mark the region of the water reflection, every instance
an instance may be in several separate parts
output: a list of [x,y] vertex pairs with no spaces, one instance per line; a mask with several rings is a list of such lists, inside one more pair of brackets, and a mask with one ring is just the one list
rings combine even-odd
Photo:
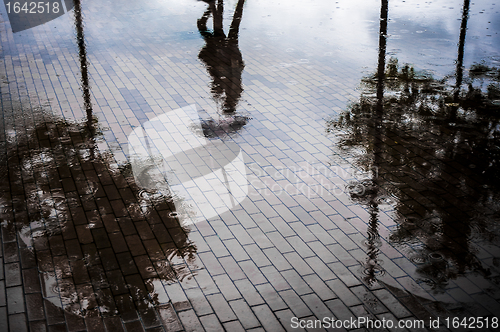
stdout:
[[379,194],[378,169],[380,163],[381,139],[379,130],[384,110],[383,100],[384,94],[385,68],[385,64],[387,41],[388,9],[388,0],[382,0],[381,4],[379,38],[379,48],[378,67],[376,79],[376,108],[369,125],[369,132],[373,138],[373,163],[370,174],[370,179],[362,184],[362,191],[358,193],[353,193],[352,196],[355,200],[362,201],[367,205],[370,216],[367,232],[368,239],[366,243],[368,250],[363,272],[365,275],[364,280],[370,285],[374,283],[377,276],[384,272],[380,264],[381,262],[377,259],[379,250],[381,243],[378,231],[378,214],[379,212],[377,199]]
[[[238,43],[239,29],[242,17],[245,0],[239,0],[236,5],[227,37],[223,29],[223,12],[224,4],[222,0],[207,1],[209,7],[197,23],[198,29],[206,44],[201,50],[198,57],[205,65],[209,73],[212,78],[211,89],[214,99],[219,105],[223,112],[227,114],[232,114],[235,112],[243,91],[241,78],[244,64]],[[211,16],[214,24],[212,31],[207,28],[207,22]]]
[[35,273],[33,284],[26,286],[42,289],[44,309],[50,324],[66,322],[71,330],[90,329],[88,319],[120,315],[124,320],[140,313],[146,324],[154,324],[151,317],[158,319],[153,310],[171,312],[173,306],[186,306],[167,294],[167,289],[180,282],[188,283],[193,277],[197,268],[195,258],[196,248],[188,238],[189,230],[180,226],[172,199],[153,190],[145,191],[135,184],[130,164],[117,165],[111,153],[98,151],[97,147],[102,140],[102,133],[93,114],[81,2],[74,0],[74,9],[76,34],[80,63],[82,98],[87,117],[83,122],[70,122],[40,110],[34,112],[33,126],[7,128],[5,132],[9,134],[3,147],[6,152],[0,156],[0,167],[11,181],[0,181],[2,232],[11,236],[3,240],[17,241],[22,256],[24,273]]
[[[212,78],[211,92],[222,114],[216,114],[217,119],[209,115],[194,104],[177,109],[169,110],[137,127],[128,137],[128,152],[136,182],[143,188],[156,189],[172,197],[181,221],[185,226],[216,217],[236,207],[248,196],[248,184],[243,154],[239,146],[231,137],[246,125],[249,118],[235,112],[243,91],[241,77],[244,66],[238,43],[239,28],[243,11],[244,0],[238,0],[228,35],[223,31],[223,0],[207,1],[208,9],[197,23],[199,31],[207,44],[200,50],[199,58],[205,65]],[[213,32],[207,28],[207,22],[211,16],[213,21]]]
[[471,66],[468,76],[464,77],[463,59],[469,2],[464,3],[458,50],[458,60],[454,77],[438,80],[410,65],[401,66],[395,57],[385,63],[387,2],[382,0],[378,69],[375,75],[367,77],[362,81],[363,93],[361,99],[353,104],[336,119],[329,122],[328,131],[335,133],[339,140],[336,153],[353,156],[357,167],[367,172],[378,171],[370,179],[349,185],[352,200],[367,207],[370,217],[368,221],[367,259],[364,265],[365,279],[369,284],[385,278],[378,278],[381,263],[377,258],[377,214],[383,205],[398,224],[387,239],[410,259],[414,266],[403,268],[425,289],[441,300],[448,301],[446,296],[438,297],[454,287],[452,281],[482,279],[486,289],[494,290],[498,274],[497,263],[500,255],[498,222],[500,214],[500,174],[498,164],[500,156],[500,109],[498,105],[499,69],[482,64]]
[[88,68],[89,64],[87,58],[86,46],[84,32],[84,25],[83,21],[82,10],[80,0],[73,0],[72,8],[74,5],[74,11],[76,34],[77,43],[78,47],[80,64],[81,80],[81,85],[84,104],[87,116],[87,123],[90,129],[92,126],[92,105],[90,93],[90,88]]
[[[125,314],[122,310],[142,311],[170,301],[164,290],[169,284],[189,280],[194,276],[191,270],[195,265],[196,248],[188,239],[189,230],[180,227],[177,219],[172,213],[174,206],[169,199],[154,192],[141,191],[134,183],[129,164],[117,166],[110,153],[96,153],[94,143],[96,132],[91,132],[85,124],[67,122],[45,114],[44,121],[29,129],[26,136],[17,136],[15,141],[7,142],[7,158],[10,168],[17,159],[20,170],[19,178],[29,183],[1,183],[1,192],[12,190],[16,197],[26,197],[26,201],[13,201],[12,213],[17,216],[15,227],[21,240],[19,244],[26,254],[36,259],[44,298],[57,307],[63,308],[68,312],[82,317]],[[3,224],[7,229],[13,225]]]

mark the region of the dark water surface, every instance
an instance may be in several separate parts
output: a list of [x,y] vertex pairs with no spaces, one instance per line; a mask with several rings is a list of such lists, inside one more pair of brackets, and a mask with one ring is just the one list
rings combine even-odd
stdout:
[[64,1],[64,14],[46,23],[13,34],[6,6],[0,6],[0,227],[1,233],[0,330],[65,331],[223,331],[296,331],[300,326],[319,331],[318,321],[370,319],[373,325],[342,325],[347,330],[376,330],[380,322],[408,322],[407,330],[437,330],[441,330],[494,331],[500,322],[500,7],[494,1],[289,1],[239,0],[227,1],[74,1]]

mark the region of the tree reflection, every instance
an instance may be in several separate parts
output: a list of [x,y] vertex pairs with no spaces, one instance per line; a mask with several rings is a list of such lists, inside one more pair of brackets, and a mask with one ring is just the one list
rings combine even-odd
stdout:
[[[15,215],[25,213],[27,217],[16,223],[20,247],[30,251],[37,259],[45,298],[57,306],[63,306],[68,312],[82,316],[96,316],[103,312],[109,315],[123,314],[117,302],[129,300],[129,293],[139,310],[164,303],[164,299],[159,299],[163,285],[184,280],[193,276],[189,266],[194,266],[196,248],[188,239],[189,229],[181,228],[174,212],[174,205],[168,198],[151,191],[140,190],[134,183],[129,164],[117,166],[111,153],[96,153],[94,141],[100,132],[90,131],[85,123],[73,123],[45,115],[45,120],[27,131],[28,135],[20,135],[6,145],[7,156],[2,165],[12,168],[17,163],[20,169],[19,178],[28,182],[14,190],[16,197],[25,197],[24,201],[16,201],[14,208]],[[129,257],[130,268],[135,271],[137,278],[127,273],[112,257]],[[125,297],[115,295],[124,287],[116,284],[117,279],[127,283]],[[11,190],[8,182],[3,181],[0,185],[0,191],[5,193]],[[94,291],[101,294],[96,302]]]
[[449,281],[474,271],[487,279],[496,267],[476,254],[480,247],[489,247],[496,260],[499,255],[497,244],[499,239],[498,224],[500,215],[499,196],[500,180],[500,110],[498,104],[499,69],[480,64],[471,67],[468,77],[464,77],[463,62],[466,23],[468,18],[468,0],[464,5],[458,53],[457,69],[453,82],[439,80],[408,65],[401,66],[394,57],[385,64],[384,1],[382,1],[379,65],[377,73],[362,80],[364,92],[359,101],[353,104],[336,119],[329,122],[327,130],[336,134],[340,139],[337,145],[339,152],[355,156],[356,166],[365,171],[378,170],[378,178],[352,184],[350,188],[364,189],[350,191],[353,200],[366,206],[370,214],[368,234],[367,282],[374,282],[377,263],[375,246],[371,243],[377,236],[377,213],[381,207],[393,206],[398,225],[389,238],[394,244],[404,247],[403,251],[411,251],[411,259],[416,266],[417,278],[438,292],[446,289]]
[[[140,190],[135,183],[130,164],[117,165],[111,152],[99,152],[97,146],[102,135],[93,114],[89,83],[88,62],[83,30],[83,20],[80,0],[74,0],[77,43],[79,53],[83,102],[87,117],[83,122],[71,122],[42,111],[30,110],[35,116],[32,128],[6,128],[7,138],[1,149],[6,151],[0,157],[1,174],[8,174],[7,181],[0,181],[2,232],[9,231],[11,241],[16,241],[24,257],[23,265],[31,260],[39,277],[46,310],[65,308],[65,313],[87,318],[92,317],[122,315],[137,311],[144,315],[155,306],[166,304],[170,301],[165,290],[168,285],[192,278],[196,248],[188,239],[189,230],[180,226],[172,200],[154,191]],[[52,318],[57,315],[52,311],[45,313]]]

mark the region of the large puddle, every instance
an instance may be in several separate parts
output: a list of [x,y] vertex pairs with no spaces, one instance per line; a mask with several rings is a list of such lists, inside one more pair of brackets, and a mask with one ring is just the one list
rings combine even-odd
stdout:
[[[23,26],[9,24],[11,5],[0,6],[0,85],[2,118],[0,135],[0,213],[7,298],[23,286],[27,311],[7,302],[11,329],[16,314],[27,313],[29,327],[64,324],[70,331],[100,326],[113,330],[116,326],[196,330],[198,325],[229,328],[236,319],[246,328],[274,329],[267,316],[276,315],[285,329],[290,328],[287,310],[300,318],[321,317],[321,309],[304,299],[312,293],[325,303],[338,298],[353,315],[388,314],[393,318],[496,316],[500,313],[500,44],[499,6],[491,1],[288,1],[127,1],[109,1],[61,2],[62,15]],[[242,297],[258,317],[254,325],[241,318],[235,303]],[[308,304],[301,316],[287,300],[290,288]],[[232,304],[228,311],[217,311],[221,302]],[[402,303],[409,311],[397,314],[396,303]],[[377,297],[383,289],[392,293],[389,299]],[[318,287],[304,285],[317,277]],[[301,295],[299,284],[310,289]]]

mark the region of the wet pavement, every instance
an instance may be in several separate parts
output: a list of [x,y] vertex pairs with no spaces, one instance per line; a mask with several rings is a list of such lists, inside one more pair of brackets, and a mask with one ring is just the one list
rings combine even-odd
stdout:
[[288,1],[221,0],[211,1],[61,1],[62,15],[20,25],[8,13],[14,4],[0,5],[0,177],[0,331],[297,331],[301,330],[396,331],[494,331],[500,325],[500,6],[490,1]]

